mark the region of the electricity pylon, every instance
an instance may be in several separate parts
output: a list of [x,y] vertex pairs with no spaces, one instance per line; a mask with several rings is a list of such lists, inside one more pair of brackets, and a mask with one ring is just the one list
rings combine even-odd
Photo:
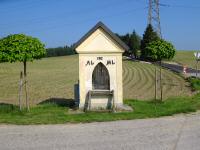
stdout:
[[160,3],[159,5],[159,0],[149,0],[148,17],[148,24],[151,24],[159,37],[162,38],[161,30],[160,19],[159,7]]
[[[160,6],[159,0],[149,0],[148,17],[148,24],[151,24],[154,30],[161,39],[162,39],[161,28],[160,19],[159,4]],[[160,99],[162,102],[163,98],[163,92],[162,75],[162,60],[160,60],[160,75],[158,79],[157,76],[157,70],[155,66],[155,101],[157,98],[157,85],[158,83],[156,82],[160,82],[159,85],[160,85],[159,90],[160,88]]]

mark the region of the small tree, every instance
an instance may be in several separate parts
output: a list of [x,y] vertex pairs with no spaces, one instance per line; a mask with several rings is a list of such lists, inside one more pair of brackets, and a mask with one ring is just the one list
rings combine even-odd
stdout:
[[[161,100],[162,102],[163,96],[163,92],[162,75],[162,60],[165,59],[172,59],[174,56],[176,51],[172,44],[164,40],[160,40],[162,39],[155,41],[154,41],[148,44],[144,50],[146,58],[147,58],[154,61],[160,61],[160,85],[161,89],[160,87]],[[156,96],[157,90],[156,88],[157,84],[157,76],[155,72],[155,98],[156,100]],[[155,71],[156,73],[156,69],[155,67]]]
[[160,40],[162,39],[155,41],[154,41],[148,44],[144,50],[146,57],[154,61],[160,61],[164,59],[172,59],[174,56],[176,51],[173,45],[170,43],[164,40]]
[[144,50],[149,43],[153,41],[155,41],[159,39],[160,39],[157,34],[153,29],[152,25],[150,24],[149,24],[146,29],[143,35],[143,37],[141,41],[141,47],[140,45],[141,53],[141,58],[146,59],[146,54]]
[[[27,61],[32,61],[35,59],[39,59],[45,56],[46,52],[44,44],[43,44],[36,38],[30,37],[32,36],[27,36],[23,34],[12,34],[14,35],[10,35],[0,40],[0,61],[5,62],[17,62],[15,61],[23,62],[24,70],[23,72],[25,81],[25,90],[26,88],[27,78],[26,80],[27,72],[26,70],[27,66]],[[27,91],[26,93],[26,103],[27,101]],[[28,106],[27,104],[27,107],[29,110]]]

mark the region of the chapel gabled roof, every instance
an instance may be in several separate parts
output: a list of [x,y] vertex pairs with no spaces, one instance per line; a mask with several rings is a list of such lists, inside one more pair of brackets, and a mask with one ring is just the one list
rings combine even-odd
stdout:
[[123,49],[127,51],[128,49],[129,51],[129,47],[116,35],[105,25],[100,21],[101,22],[99,22],[91,29],[74,45],[75,50],[81,43],[82,43],[93,33],[98,29],[100,28],[104,30],[114,41],[120,45]]

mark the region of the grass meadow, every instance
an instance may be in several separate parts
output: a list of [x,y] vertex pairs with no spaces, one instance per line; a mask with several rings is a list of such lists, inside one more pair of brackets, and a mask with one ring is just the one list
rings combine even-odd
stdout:
[[[193,94],[192,90],[199,90],[199,80],[191,78],[189,82],[179,75],[165,69],[162,70],[163,84],[163,94],[165,101],[154,101],[155,77],[155,68],[157,68],[157,73],[159,77],[159,67],[151,64],[128,60],[126,59],[123,60],[123,85],[124,103],[132,107],[134,111],[132,112],[119,112],[115,113],[107,112],[91,112],[79,113],[73,112],[68,110],[74,107],[73,98],[73,86],[78,80],[78,55],[73,55],[71,56],[56,57],[46,58],[28,63],[28,90],[31,109],[28,113],[24,107],[20,112],[18,106],[18,96],[19,74],[23,67],[22,63],[0,63],[0,123],[7,124],[17,124],[21,125],[28,124],[55,124],[68,123],[93,122],[136,119],[161,117],[162,116],[167,116],[179,113],[183,113],[194,112],[200,109],[200,94]],[[158,88],[158,93],[157,97],[159,98],[159,85]]]
[[[41,102],[48,101],[52,99],[57,99],[68,100],[73,99],[73,88],[74,84],[78,82],[78,55],[71,55],[73,56],[54,57],[48,58],[44,58],[40,60],[36,60],[32,62],[28,62],[27,68],[28,76],[28,89],[30,104],[35,105]],[[123,90],[124,99],[135,99],[150,100],[154,98],[155,76],[155,66],[149,64],[124,60],[123,63]],[[23,70],[23,64],[18,62],[19,63],[0,63],[0,103],[18,104],[19,76],[20,71]],[[172,72],[164,69],[162,73],[164,86],[163,85],[164,94],[164,98],[178,96],[191,95],[192,93],[191,89],[188,82],[178,75]]]
[[189,67],[197,69],[196,68],[196,58],[195,60],[194,52],[197,52],[195,51],[177,51],[175,56],[172,61],[176,62],[182,65],[185,65]]

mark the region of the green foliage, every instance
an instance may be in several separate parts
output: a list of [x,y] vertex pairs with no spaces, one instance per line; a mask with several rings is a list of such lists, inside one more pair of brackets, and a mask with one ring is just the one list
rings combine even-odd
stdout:
[[140,48],[140,44],[141,40],[140,36],[135,32],[135,29],[131,35],[130,34],[129,46],[131,50],[131,53],[135,54],[133,55],[137,57],[138,57],[138,52]]
[[159,40],[160,39],[157,34],[153,29],[153,28],[151,24],[149,24],[146,29],[143,35],[143,37],[141,41],[141,47],[140,45],[141,51],[141,58],[145,59],[146,58],[144,50],[149,43],[153,41]]
[[75,50],[71,47],[66,46],[64,47],[50,48],[46,49],[47,55],[45,56],[50,57],[60,56],[71,55],[76,54]]
[[189,78],[188,79],[189,83],[190,81],[191,86],[193,89],[194,90],[199,91],[200,89],[200,79],[199,78],[191,77]]
[[176,51],[172,44],[164,40],[160,40],[162,39],[158,40],[152,42],[147,45],[143,52],[144,52],[145,57],[151,60],[156,61],[165,59],[169,59],[168,60],[173,58],[175,54]]
[[[129,43],[130,36],[128,32],[127,34],[123,35],[116,34],[126,45],[130,46]],[[130,55],[130,51],[125,51],[123,55]],[[129,48],[130,48],[130,47],[129,46]]]
[[46,52],[44,47],[46,47],[36,38],[34,38],[30,36],[27,36],[23,34],[13,34],[15,35],[10,35],[0,40],[0,61],[5,62],[14,62],[19,61],[21,62],[32,61],[35,59],[39,59],[44,56],[45,56]]
[[130,34],[128,33],[124,35],[120,35],[116,34],[122,41],[128,45],[130,49],[129,52],[126,52],[126,55],[135,54],[133,55],[137,57],[138,51],[140,49],[140,45],[141,39],[139,35],[137,34],[135,30]]
[[125,44],[129,45],[130,35],[128,32],[127,34],[123,35],[116,34]]

